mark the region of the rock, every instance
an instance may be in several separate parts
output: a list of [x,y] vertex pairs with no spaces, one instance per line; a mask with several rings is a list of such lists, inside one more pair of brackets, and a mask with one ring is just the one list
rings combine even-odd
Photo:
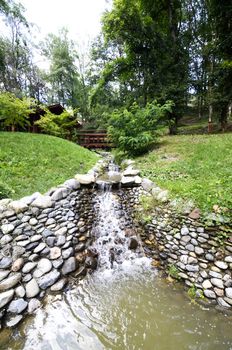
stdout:
[[206,297],[212,299],[216,299],[216,294],[211,290],[207,289],[206,288],[203,292]]
[[15,293],[17,297],[22,298],[24,297],[26,292],[25,293],[25,289],[21,286],[19,286],[15,289]]
[[66,237],[63,235],[59,235],[57,241],[57,243],[56,243],[58,247],[63,246],[64,245],[66,241]]
[[59,268],[63,265],[63,261],[64,262],[62,258],[60,258],[56,260],[52,260],[52,264],[54,268],[58,269]]
[[60,272],[59,272],[55,269],[50,272],[44,275],[38,279],[38,283],[40,288],[43,289],[45,289],[49,287],[55,283],[58,279],[60,276]]
[[181,230],[181,234],[182,236],[190,234],[189,233],[189,229],[186,227],[182,227]]
[[203,249],[200,247],[196,246],[195,248],[195,252],[197,255],[201,255],[204,254],[204,249]]
[[62,255],[63,259],[67,259],[74,254],[74,249],[71,247],[62,251]]
[[13,239],[9,234],[5,234],[0,240],[0,246],[6,245],[6,244],[10,243]]
[[209,273],[210,276],[214,278],[217,278],[222,279],[222,275],[220,273],[210,270]]
[[48,196],[38,195],[37,197],[31,204],[32,207],[37,207],[43,209],[49,208],[53,206],[53,202],[50,196]]
[[29,301],[28,306],[28,313],[30,314],[34,312],[34,311],[40,307],[41,303],[38,299],[34,298],[33,298]]
[[0,270],[0,281],[1,281],[7,277],[9,275],[10,271],[11,270]]
[[51,291],[56,292],[62,290],[67,283],[67,280],[64,278],[60,280],[53,285],[51,287]]
[[163,190],[161,191],[157,194],[156,199],[161,202],[164,203],[168,201],[168,192],[167,190]]
[[68,258],[66,261],[65,261],[61,271],[63,275],[66,275],[76,270],[77,266],[77,262],[75,258],[73,257]]
[[37,225],[38,221],[37,219],[33,218],[32,217],[29,221],[29,223],[32,227],[33,226]]
[[213,255],[208,253],[205,255],[206,260],[211,261],[213,262],[215,259]]
[[226,261],[224,262],[231,263],[232,263],[232,256],[226,256],[224,260]]
[[10,317],[6,322],[6,326],[10,328],[11,328],[15,326],[22,320],[23,316],[21,315],[16,315],[18,316]]
[[61,255],[61,249],[58,247],[54,247],[50,249],[50,259],[53,260],[58,259]]
[[140,174],[140,170],[136,169],[132,169],[134,168],[130,166],[131,167],[129,167],[121,174],[124,176],[135,176]]
[[45,229],[44,231],[43,229],[42,235],[45,239],[46,238],[50,236],[53,236],[54,234],[51,230],[47,229]]
[[54,201],[58,201],[67,197],[70,192],[70,191],[71,190],[66,187],[61,187],[54,191],[54,192],[51,197],[52,200]]
[[144,190],[148,192],[151,192],[153,188],[155,185],[152,181],[146,178],[143,178],[142,181],[141,185]]
[[26,204],[24,200],[16,200],[18,201],[13,201],[9,204],[9,208],[13,210],[18,214],[27,210],[28,209],[28,205]]
[[224,287],[222,280],[217,278],[213,278],[210,280],[212,284],[218,288],[223,289]]
[[1,229],[3,234],[7,234],[11,233],[14,229],[14,225],[12,224],[3,224],[2,226],[1,224]]
[[80,188],[80,183],[75,179],[70,179],[66,181],[65,181],[63,185],[68,188],[72,190],[75,190]]
[[137,249],[138,245],[138,240],[136,238],[132,237],[131,237],[129,241],[129,243],[128,248],[131,249]]
[[135,177],[129,176],[122,176],[121,181],[122,186],[131,186],[131,185],[135,184]]
[[11,273],[13,274],[9,277],[0,282],[0,291],[4,291],[9,289],[13,287],[18,284],[18,283],[21,279],[21,273]]
[[12,259],[15,260],[20,257],[25,253],[25,248],[23,247],[18,246],[14,246],[13,249],[12,255]]
[[26,285],[25,287],[26,289],[26,294],[27,298],[32,298],[36,296],[38,293],[39,295],[40,290],[37,282],[33,277]]
[[57,236],[62,235],[65,235],[67,232],[67,227],[63,227],[59,229],[55,232],[56,237]]
[[75,176],[75,180],[81,184],[84,185],[88,185],[95,182],[95,178],[94,175],[90,174],[76,174]]
[[47,245],[43,242],[41,242],[40,244],[39,242],[39,246],[38,244],[34,250],[34,253],[38,253],[42,251],[46,246]]
[[197,265],[188,265],[190,264],[186,265],[186,270],[190,272],[198,272],[199,270],[199,266]]
[[42,235],[38,234],[37,235],[33,235],[31,238],[31,242],[36,242],[42,239]]
[[224,270],[228,269],[228,264],[222,261],[217,261],[214,263],[215,265],[216,266],[220,269]]
[[12,313],[19,314],[21,313],[27,308],[28,302],[27,303],[24,299],[20,298],[19,299],[13,300],[10,304],[7,311]]
[[221,307],[226,308],[231,308],[231,305],[226,302],[223,298],[219,297],[217,300],[218,303]]
[[33,274],[33,277],[38,278],[42,276],[46,273],[50,271],[52,268],[52,264],[50,260],[46,258],[43,258],[38,262],[37,267]]
[[191,237],[187,235],[184,235],[181,239],[181,244],[183,244],[183,241],[186,245],[191,239]]
[[212,285],[210,281],[209,280],[205,280],[202,284],[202,285],[204,289],[208,289],[212,288]]
[[26,274],[32,271],[37,264],[36,262],[29,262],[25,264],[22,270],[23,273]]
[[225,291],[226,297],[230,298],[231,300],[232,298],[232,288],[226,288]]
[[22,258],[18,258],[12,265],[12,266],[11,270],[15,272],[19,271],[22,267],[24,263],[24,259]]
[[187,244],[185,247],[188,251],[193,252],[194,252],[195,249],[193,244]]
[[201,212],[199,208],[195,208],[189,215],[189,219],[190,218],[194,220],[196,220],[200,218]]
[[14,290],[12,289],[5,292],[1,293],[0,294],[0,309],[2,308],[12,300],[14,294]]

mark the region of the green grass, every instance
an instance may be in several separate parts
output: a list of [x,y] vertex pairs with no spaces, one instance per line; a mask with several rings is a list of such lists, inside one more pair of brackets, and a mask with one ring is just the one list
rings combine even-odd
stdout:
[[158,185],[165,189],[169,190],[173,198],[180,197],[186,199],[192,199],[196,205],[204,212],[212,211],[212,207],[216,204],[224,208],[232,209],[232,134],[222,134],[218,135],[189,135],[167,136],[162,138],[157,148],[148,154],[137,159],[137,166],[141,169],[143,174],[151,179]]
[[12,198],[19,198],[37,191],[44,193],[50,188],[59,184],[72,177],[77,173],[84,173],[90,169],[96,162],[98,158],[96,154],[73,143],[63,139],[51,136],[39,134],[21,133],[16,133],[0,132],[0,187],[9,188],[12,190],[11,195]]

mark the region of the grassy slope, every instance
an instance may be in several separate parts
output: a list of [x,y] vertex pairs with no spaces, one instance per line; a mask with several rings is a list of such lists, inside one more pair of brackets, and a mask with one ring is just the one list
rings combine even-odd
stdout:
[[174,197],[178,196],[187,199],[193,199],[200,208],[207,211],[211,211],[214,204],[232,209],[232,134],[222,134],[220,135],[191,135],[167,136],[163,137],[157,149],[146,155],[137,159],[138,166],[143,170],[143,174],[155,181],[158,185],[169,190]]
[[97,161],[97,156],[93,153],[73,143],[53,136],[24,133],[14,133],[0,132],[0,183],[10,187],[14,192],[11,197],[15,198],[19,198],[37,191],[44,193],[50,188],[63,182],[69,178],[73,177],[77,173],[83,173],[90,169]]

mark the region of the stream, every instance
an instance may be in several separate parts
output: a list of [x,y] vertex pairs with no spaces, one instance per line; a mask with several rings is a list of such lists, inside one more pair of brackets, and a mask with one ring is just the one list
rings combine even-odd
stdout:
[[14,330],[5,329],[0,334],[0,349],[25,350],[111,350],[172,350],[176,349],[205,350],[232,349],[232,313],[221,312],[212,307],[206,307],[190,301],[181,284],[168,284],[166,280],[162,279],[156,270],[150,266],[150,260],[146,258],[139,240],[137,247],[130,248],[131,237],[126,234],[126,228],[127,216],[123,213],[117,192],[113,192],[110,185],[102,184],[97,192],[94,203],[97,219],[91,233],[96,237],[92,249],[98,255],[98,266],[95,272],[89,275],[79,282],[60,294],[47,296],[43,308],[39,309],[34,316],[29,316]]

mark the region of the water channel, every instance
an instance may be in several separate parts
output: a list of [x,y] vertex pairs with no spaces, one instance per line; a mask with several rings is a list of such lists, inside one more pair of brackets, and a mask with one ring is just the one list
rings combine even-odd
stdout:
[[34,316],[27,317],[18,328],[13,330],[5,329],[0,334],[0,349],[25,350],[128,350],[174,350],[178,349],[201,350],[227,350],[232,349],[232,315],[223,311],[219,311],[212,307],[204,306],[191,302],[181,284],[169,284],[159,276],[158,271],[151,267],[149,259],[145,257],[140,242],[136,250],[129,249],[129,239],[126,235],[124,229],[126,220],[122,213],[117,193],[111,191],[108,185],[108,191],[101,189],[97,194],[95,202],[97,217],[93,230],[96,239],[93,247],[98,253],[98,267],[96,271],[61,294],[48,296],[42,308],[38,310]]

